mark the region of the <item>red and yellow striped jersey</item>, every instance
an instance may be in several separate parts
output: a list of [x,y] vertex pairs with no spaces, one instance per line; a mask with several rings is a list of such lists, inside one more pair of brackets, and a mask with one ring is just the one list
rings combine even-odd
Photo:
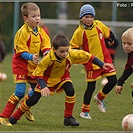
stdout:
[[43,54],[46,50],[50,50],[51,46],[50,39],[43,29],[40,27],[36,27],[38,28],[38,32],[37,33],[35,32],[25,23],[17,32],[14,39],[14,53],[12,63],[12,68],[13,74],[21,74],[25,75],[30,76],[36,67],[36,64],[35,64],[31,61],[26,60],[20,57],[21,53],[26,52],[30,53],[31,54],[38,54],[39,56],[40,50]]
[[62,60],[58,60],[55,55],[53,49],[51,49],[49,53],[43,58],[36,68],[32,75],[33,78],[44,78],[45,82],[46,82],[48,87],[53,87],[57,85],[57,84],[66,80],[70,80],[70,76],[69,69],[73,64],[78,64],[87,63],[89,61],[93,61],[94,57],[93,55],[82,50],[74,50],[70,49],[69,52],[69,53],[66,58]]
[[[110,37],[110,31],[108,27],[104,25],[101,21],[97,20],[94,20],[93,25],[89,28],[84,28],[82,24],[80,22],[79,26],[74,33],[71,40],[70,41],[71,48],[83,49],[83,50],[88,52],[92,54],[104,62],[108,63],[112,63],[112,60],[109,53],[108,49],[106,47],[104,40],[104,38],[106,38]],[[99,67],[95,65],[90,62],[86,64],[84,64],[87,70],[93,70],[100,69]]]

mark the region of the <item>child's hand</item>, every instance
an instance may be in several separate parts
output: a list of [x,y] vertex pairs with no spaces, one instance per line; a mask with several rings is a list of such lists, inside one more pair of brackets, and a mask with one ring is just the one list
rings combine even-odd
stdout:
[[48,50],[44,52],[43,55],[44,56],[46,56],[49,51],[50,50]]
[[110,40],[108,43],[110,46],[114,45],[114,41],[111,42]]
[[108,68],[114,68],[114,65],[109,63],[104,63],[103,67],[103,69],[108,70],[110,69]]
[[38,64],[39,60],[38,56],[39,55],[35,54],[33,56],[33,62],[36,64]]
[[50,95],[50,89],[49,91],[48,87],[46,87],[41,90],[41,95],[47,97]]
[[131,82],[130,87],[133,88],[133,83],[132,84]]
[[123,87],[121,86],[116,86],[115,90],[116,94],[121,94]]

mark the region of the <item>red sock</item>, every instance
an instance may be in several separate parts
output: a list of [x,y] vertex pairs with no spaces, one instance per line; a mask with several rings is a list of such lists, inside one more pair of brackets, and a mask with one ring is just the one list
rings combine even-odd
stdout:
[[6,118],[10,118],[10,117],[12,113],[16,107],[17,106],[8,101],[4,109],[0,115],[2,117]]
[[0,115],[2,117],[6,118],[10,118],[11,115],[15,109],[19,101],[18,97],[13,94],[12,94],[9,99],[4,109]]
[[105,98],[107,94],[105,94],[101,91],[103,90],[101,90],[99,91],[97,96],[99,100],[101,100],[105,99]]
[[13,114],[12,116],[16,119],[19,120],[22,116],[24,113],[30,109],[31,108],[26,105],[26,101],[24,101],[20,106]]
[[82,112],[90,112],[90,104],[82,104]]
[[15,110],[15,112],[12,116],[16,119],[19,120],[22,116],[24,113],[19,107],[16,112]]
[[73,114],[73,110],[75,102],[75,95],[71,97],[70,96],[66,96],[65,107],[64,114],[65,119],[66,118],[73,115],[72,112]]

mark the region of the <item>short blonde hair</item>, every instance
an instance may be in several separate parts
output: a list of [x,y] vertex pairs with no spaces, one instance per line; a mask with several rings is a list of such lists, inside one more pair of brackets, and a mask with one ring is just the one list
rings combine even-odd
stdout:
[[39,6],[34,3],[24,3],[21,8],[22,17],[23,16],[28,16],[30,10],[31,11],[36,11],[41,9],[38,7]]
[[130,28],[128,29],[123,33],[121,38],[124,39],[133,40],[133,28]]

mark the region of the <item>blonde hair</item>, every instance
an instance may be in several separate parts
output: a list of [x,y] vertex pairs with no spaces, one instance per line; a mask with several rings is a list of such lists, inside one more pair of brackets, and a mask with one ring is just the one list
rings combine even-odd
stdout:
[[31,11],[36,11],[41,9],[34,3],[24,3],[21,8],[22,17],[23,16],[28,16],[30,10]]
[[133,40],[133,28],[130,28],[128,29],[123,33],[121,38],[124,39]]

